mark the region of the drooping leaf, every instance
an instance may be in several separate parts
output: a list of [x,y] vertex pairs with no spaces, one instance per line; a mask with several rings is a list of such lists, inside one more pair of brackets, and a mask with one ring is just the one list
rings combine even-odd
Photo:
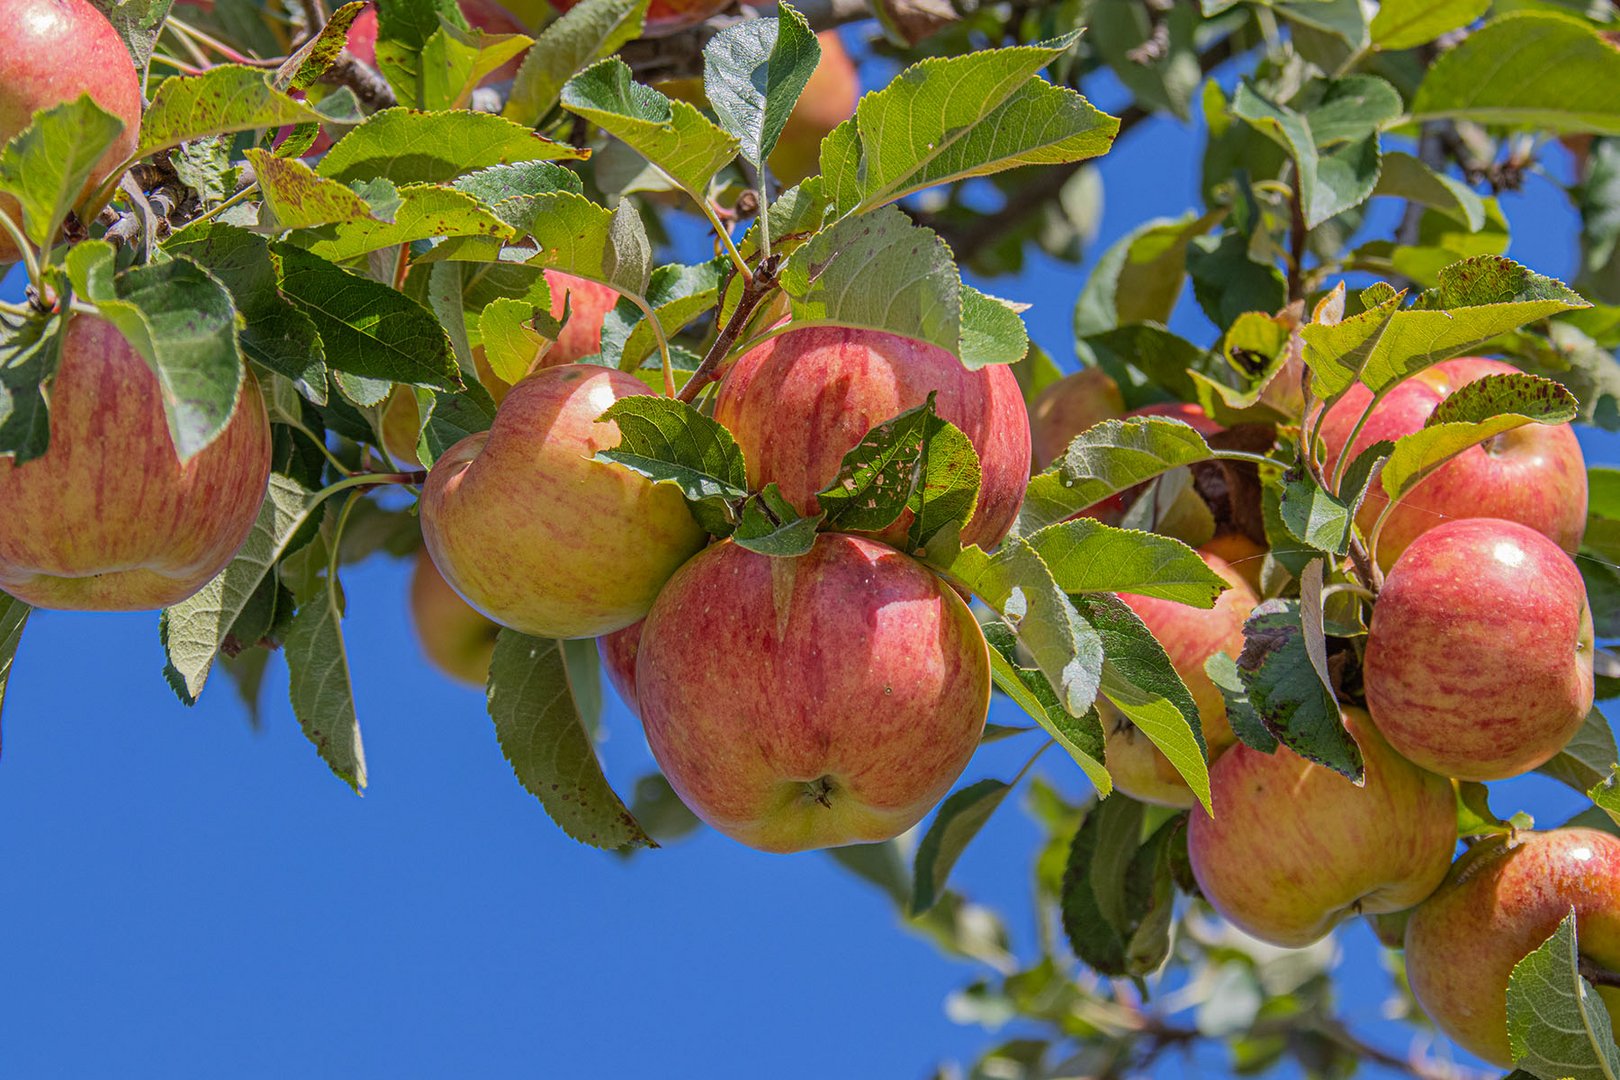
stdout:
[[1065,709],[1051,683],[1041,671],[1022,667],[1018,660],[1018,639],[1012,627],[1000,619],[992,618],[981,623],[989,647],[994,683],[1046,731],[1081,768],[1100,796],[1107,796],[1112,790],[1112,781],[1103,764],[1105,738],[1095,706],[1077,717]]
[[354,701],[349,662],[342,632],[344,601],[340,584],[332,578],[301,606],[293,618],[282,646],[290,674],[290,695],[294,712],[306,735],[332,771],[359,793],[367,784],[365,756]]
[[1143,805],[1120,794],[1103,800],[1088,811],[1070,847],[1062,883],[1061,916],[1071,946],[1082,961],[1104,975],[1141,977],[1158,969],[1167,957],[1174,898],[1174,862],[1178,846],[1184,849],[1186,820],[1182,814],[1167,819],[1144,838],[1146,815]]
[[1209,608],[1229,585],[1190,547],[1171,537],[1111,527],[1092,519],[1081,518],[1048,526],[1029,535],[1027,539],[1052,572],[1060,588],[1067,593],[1127,593],[1170,600],[1201,608]]
[[1012,786],[997,779],[985,779],[957,790],[941,804],[931,825],[918,845],[914,866],[910,912],[914,917],[928,911],[943,893],[950,873],[962,853],[1005,800]]
[[1620,1074],[1620,1054],[1608,1012],[1594,987],[1581,976],[1574,907],[1544,943],[1514,966],[1507,989],[1508,1037],[1514,1063],[1537,1076],[1573,1080],[1610,1080]]
[[1198,431],[1180,421],[1153,416],[1100,422],[1076,437],[1053,467],[1031,480],[1017,526],[1018,534],[1025,535],[1074,515],[1102,500],[1177,467],[1213,459],[1213,452]]
[[542,30],[518,71],[503,112],[504,118],[525,126],[535,127],[558,102],[564,85],[574,73],[617,52],[622,45],[640,35],[649,0],[583,0]]
[[728,430],[690,405],[670,398],[648,395],[619,398],[598,418],[598,422],[614,421],[622,436],[617,447],[599,452],[596,459],[628,467],[656,482],[672,482],[680,488],[699,523],[716,536],[729,535],[736,523],[735,512],[730,504],[748,497],[747,473],[742,451]]
[[98,161],[124,130],[123,121],[102,109],[87,94],[38,112],[31,123],[0,148],[0,190],[15,196],[22,210],[22,230],[37,247],[50,248],[69,210],[76,204]]

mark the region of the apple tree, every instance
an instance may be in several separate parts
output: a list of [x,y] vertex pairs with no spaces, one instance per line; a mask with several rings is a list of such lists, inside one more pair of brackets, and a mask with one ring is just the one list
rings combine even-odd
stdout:
[[[219,671],[253,708],[280,651],[294,713],[324,765],[358,791],[368,775],[345,638],[344,568],[375,555],[412,560],[412,609],[429,659],[478,686],[514,776],[567,835],[608,852],[667,847],[700,826],[769,852],[821,850],[892,897],[903,925],[984,969],[951,1003],[957,1015],[1019,1030],[970,1067],[972,1077],[1123,1077],[1207,1039],[1242,1073],[1487,1075],[1432,1047],[1445,1035],[1475,1061],[1543,1080],[1620,1076],[1620,751],[1597,702],[1620,691],[1620,474],[1585,462],[1575,426],[1620,430],[1620,11],[1504,0],[1013,0],[1005,3],[827,0],[767,7],[689,0],[351,2],[0,0],[12,36],[0,58],[0,255],[27,284],[0,319],[0,694],[32,609],[156,610],[169,685],[189,706]],[[1093,259],[1101,156],[1161,115],[1202,129],[1202,159],[1154,163],[1186,175],[1200,203],[1180,218],[1144,221]],[[1000,916],[951,885],[954,863],[1007,802],[1024,802],[1044,835],[1030,855],[1039,939],[1035,956],[1010,950]],[[1429,1038],[1407,1057],[1371,1043],[1342,1017],[1329,959],[1334,928],[1366,917],[1387,946],[1394,1008]],[[1510,259],[1501,196],[1544,174],[1566,185],[1583,221],[1573,286]],[[1015,278],[1035,252],[1072,272],[1074,370],[1030,341]],[[638,716],[660,770],[615,789],[594,746],[605,684]],[[1491,785],[1538,770],[1590,803],[1574,820],[1540,822],[1491,800]],[[1030,749],[1015,775],[959,783],[981,745],[1017,738]]]

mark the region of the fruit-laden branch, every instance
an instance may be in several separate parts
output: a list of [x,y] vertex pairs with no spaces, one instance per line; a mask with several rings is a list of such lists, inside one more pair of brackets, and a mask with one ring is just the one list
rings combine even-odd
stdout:
[[776,287],[776,271],[780,261],[780,255],[774,255],[764,260],[752,278],[745,283],[743,292],[736,307],[699,365],[678,395],[679,400],[690,403],[707,384],[718,378],[719,367],[760,304]]

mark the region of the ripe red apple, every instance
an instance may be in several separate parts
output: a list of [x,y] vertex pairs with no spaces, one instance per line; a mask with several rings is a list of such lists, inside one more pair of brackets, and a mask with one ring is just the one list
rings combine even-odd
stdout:
[[821,140],[841,123],[854,115],[860,94],[857,70],[836,31],[828,30],[817,35],[821,48],[820,60],[784,125],[778,143],[768,160],[769,167],[783,188],[790,188],[818,171]]
[[[1587,479],[1582,451],[1570,425],[1527,424],[1467,450],[1440,467],[1401,501],[1386,522],[1379,541],[1378,562],[1386,571],[1421,533],[1448,520],[1478,516],[1514,521],[1541,532],[1566,551],[1576,551],[1584,531],[1587,505]],[[1396,385],[1376,407],[1351,448],[1352,457],[1376,441],[1396,438],[1420,430],[1438,404],[1462,386],[1489,375],[1517,372],[1511,365],[1475,356],[1444,361]],[[1323,419],[1320,432],[1329,473],[1336,467],[1355,424],[1371,399],[1371,392],[1358,384]],[[1374,481],[1356,520],[1367,535],[1388,502],[1381,485]]]
[[1029,408],[1034,472],[1043,471],[1061,456],[1075,436],[1104,420],[1116,418],[1124,413],[1123,399],[1117,383],[1099,368],[1087,368],[1047,386],[1036,398]]
[[1244,534],[1235,532],[1224,532],[1213,537],[1198,549],[1202,555],[1220,557],[1244,580],[1257,597],[1262,594],[1261,575],[1268,548],[1254,541]]
[[410,587],[410,607],[417,636],[425,655],[434,666],[452,678],[473,686],[484,686],[500,627],[468,605],[444,580],[425,550],[419,551],[415,560]]
[[[643,30],[644,37],[662,37],[696,25],[732,6],[733,0],[652,0],[647,13]],[[568,12],[579,0],[550,0],[553,7],[560,13]]]
[[[1014,374],[1003,364],[970,371],[952,354],[936,346],[880,332],[832,327],[789,330],[736,360],[721,383],[714,416],[733,433],[744,453],[751,481],[759,486],[774,482],[801,513],[816,510],[815,493],[836,479],[843,457],[873,427],[923,403],[934,390],[938,414],[962,430],[978,452],[982,473],[978,507],[962,534],[962,543],[991,548],[1008,532],[1022,502],[1030,458],[1030,424]],[[903,543],[910,513],[881,534],[889,542]]]
[[58,371],[50,384],[50,440],[47,454],[20,466],[0,456],[0,588],[35,607],[82,610],[145,610],[171,605],[192,595],[228,564],[251,530],[264,497],[270,467],[271,435],[265,406],[252,373],[246,373],[232,417],[215,441],[181,465],[167,428],[160,386],[151,368],[109,321],[77,314],[66,328]]
[[615,691],[630,712],[639,717],[640,713],[636,687],[637,663],[644,621],[597,638],[598,651],[602,667]]
[[1579,727],[1593,705],[1593,624],[1581,575],[1565,553],[1539,533],[1513,522],[1477,518],[1452,521],[1424,533],[1409,547],[1390,572],[1374,606],[1364,662],[1364,687],[1370,713],[1384,736],[1401,753],[1425,768],[1464,780],[1499,780],[1524,773],[1555,756]]
[[1216,911],[1250,935],[1282,947],[1301,947],[1320,939],[1345,917],[1403,910],[1425,899],[1445,877],[1457,839],[1455,795],[1448,780],[1419,768],[1395,753],[1360,710],[1348,709],[1343,718],[1362,752],[1366,771],[1364,787],[1283,747],[1269,755],[1237,743],[1211,767],[1214,819],[1196,807],[1189,821],[1189,856],[1200,890]]
[[[1231,585],[1210,609],[1201,609],[1163,599],[1130,595],[1121,596],[1163,645],[1175,671],[1182,677],[1196,703],[1210,760],[1215,761],[1236,740],[1227,719],[1224,696],[1204,672],[1204,661],[1221,650],[1236,657],[1243,647],[1243,624],[1259,600],[1245,581],[1222,558],[1200,551],[1206,563]],[[1160,750],[1105,698],[1097,700],[1106,731],[1105,764],[1117,788],[1136,799],[1168,806],[1191,807],[1197,801],[1190,788]]]
[[[1578,945],[1583,956],[1608,970],[1620,970],[1620,838],[1592,829],[1570,828],[1541,833],[1521,833],[1508,841],[1486,842],[1460,858],[1443,886],[1413,912],[1405,934],[1406,971],[1413,993],[1431,1019],[1466,1051],[1504,1068],[1512,1066],[1507,1030],[1506,993],[1513,966],[1545,941],[1574,907],[1576,912]],[[1620,1026],[1620,988],[1598,987],[1612,1022]]]
[[710,547],[676,573],[655,603],[643,629],[636,664],[641,713],[650,747],[674,789],[696,814],[725,834],[760,850],[782,852],[886,840],[913,826],[942,798],[967,764],[982,735],[991,681],[986,643],[967,605],[948,585],[912,559],[880,543],[851,535],[821,534],[809,554],[793,559],[770,558],[726,542]]
[[592,457],[619,442],[617,424],[596,419],[619,398],[651,392],[634,376],[596,365],[567,365],[538,371],[514,387],[501,404],[490,430],[465,437],[435,462],[424,487],[420,512],[425,545],[446,581],[470,604],[495,621],[531,635],[550,638],[595,637],[627,626],[644,616],[668,577],[706,542],[706,534],[693,520],[678,489]]
[[[30,125],[34,112],[89,95],[96,104],[124,122],[124,130],[93,168],[84,192],[102,183],[136,149],[142,106],[140,84],[131,56],[107,18],[86,0],[0,0],[0,26],[6,27],[6,44],[0,51],[0,146]],[[21,255],[9,234],[0,228],[0,264],[14,261]],[[11,196],[0,195],[0,209],[21,225],[19,204]]]
[[540,364],[546,367],[572,363],[600,352],[602,325],[607,314],[616,304],[620,295],[608,286],[547,268],[545,275],[551,294],[550,314],[555,320],[563,317],[566,298],[569,316],[558,339],[547,351]]

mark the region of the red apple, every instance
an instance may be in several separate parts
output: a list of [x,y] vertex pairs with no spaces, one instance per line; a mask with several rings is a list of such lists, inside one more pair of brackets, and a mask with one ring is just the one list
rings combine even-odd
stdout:
[[640,713],[636,689],[637,663],[644,621],[597,638],[598,651],[602,667],[615,691],[630,712],[639,717]]
[[[832,327],[790,330],[737,359],[721,383],[714,416],[732,432],[744,452],[751,481],[759,487],[774,481],[799,512],[814,512],[817,492],[837,478],[843,456],[873,427],[925,402],[933,390],[939,415],[964,431],[978,453],[982,473],[978,507],[962,534],[962,543],[991,548],[1006,534],[1018,512],[1028,478],[1030,431],[1022,396],[1011,369],[995,364],[971,372],[952,354],[936,346],[880,332]],[[910,513],[881,534],[889,542],[903,543]]]
[[1362,751],[1366,770],[1363,787],[1282,747],[1269,755],[1237,743],[1210,769],[1214,819],[1196,807],[1189,821],[1189,857],[1200,890],[1215,910],[1248,934],[1281,947],[1302,947],[1324,937],[1340,921],[1353,915],[1400,911],[1424,900],[1444,880],[1456,842],[1456,806],[1452,786],[1445,778],[1422,770],[1395,753],[1358,709],[1344,712],[1345,724]]
[[[643,32],[644,37],[662,37],[696,25],[732,7],[733,0],[652,0],[646,16]],[[568,12],[579,0],[549,0],[558,12]]]
[[[1412,913],[1405,936],[1406,969],[1412,991],[1430,1018],[1466,1051],[1504,1068],[1512,1066],[1507,1030],[1506,992],[1513,967],[1548,938],[1573,907],[1576,913],[1578,946],[1583,956],[1605,969],[1620,970],[1620,838],[1592,829],[1570,828],[1541,833],[1520,833],[1511,840],[1485,842],[1459,859],[1444,885]],[[1612,1022],[1620,1025],[1620,988],[1599,987]]]
[[[1587,480],[1582,450],[1570,425],[1527,424],[1469,449],[1440,467],[1403,499],[1384,524],[1376,557],[1386,571],[1421,533],[1448,520],[1475,517],[1501,518],[1534,528],[1571,553],[1578,547],[1586,524]],[[1392,440],[1421,429],[1438,404],[1460,387],[1489,375],[1517,372],[1511,365],[1474,356],[1444,361],[1396,385],[1375,408],[1350,449],[1352,457],[1378,440]],[[1370,391],[1358,384],[1323,419],[1320,431],[1328,471],[1335,469],[1355,424],[1371,399]],[[1367,535],[1388,501],[1376,479],[1356,520]]]
[[768,160],[769,167],[783,188],[790,188],[818,171],[821,140],[854,113],[861,93],[855,64],[845,49],[836,31],[828,30],[817,35],[821,48],[820,60],[784,125],[778,143]]
[[1220,557],[1243,579],[1257,597],[1262,594],[1261,575],[1268,548],[1254,541],[1244,534],[1235,532],[1224,532],[1213,537],[1198,549],[1202,555]]
[[1036,397],[1029,409],[1034,472],[1043,471],[1061,456],[1075,436],[1104,420],[1120,417],[1124,410],[1122,395],[1116,382],[1101,369],[1088,368],[1049,385]]
[[227,565],[252,529],[265,493],[270,465],[271,435],[265,407],[253,375],[246,372],[232,417],[217,439],[182,465],[167,429],[161,389],[153,370],[109,321],[81,314],[71,319],[62,342],[60,366],[50,385],[50,439],[48,453],[21,466],[0,456],[0,588],[35,607],[83,610],[145,610],[172,605],[192,595]]
[[417,636],[425,655],[434,666],[452,678],[473,686],[484,687],[500,627],[468,605],[443,579],[425,550],[420,550],[415,560],[410,587],[410,607]]
[[[1224,696],[1204,672],[1204,661],[1221,650],[1236,657],[1243,647],[1243,624],[1259,600],[1244,580],[1221,558],[1201,551],[1206,563],[1230,583],[1211,609],[1201,609],[1163,599],[1130,595],[1121,596],[1163,645],[1175,671],[1183,678],[1197,706],[1210,761],[1215,760],[1236,740],[1228,722]],[[1116,787],[1130,796],[1148,802],[1177,807],[1191,807],[1196,801],[1190,788],[1160,750],[1110,703],[1099,697],[1098,704],[1106,728],[1105,763]]]
[[1425,768],[1464,780],[1499,780],[1529,771],[1557,754],[1582,723],[1593,703],[1593,625],[1582,577],[1568,556],[1540,533],[1511,521],[1474,518],[1450,521],[1419,536],[1392,569],[1375,603],[1367,641],[1363,678],[1368,707],[1381,732],[1399,752]]
[[760,850],[782,852],[886,840],[913,826],[945,795],[977,748],[989,703],[990,679],[987,645],[967,605],[951,588],[916,561],[880,543],[851,535],[821,534],[808,554],[794,559],[766,557],[725,542],[705,550],[672,577],[645,622],[637,658],[637,690],[647,738],[665,776],[695,814],[728,836]]
[[[142,108],[140,82],[131,56],[107,18],[86,0],[0,0],[0,26],[6,27],[6,42],[0,53],[0,146],[30,125],[35,112],[89,95],[98,106],[122,120],[125,128],[94,167],[84,189],[86,193],[104,181],[136,149]],[[21,255],[8,232],[0,228],[0,264],[14,261]],[[0,208],[21,226],[19,203],[10,196],[0,195]]]
[[566,298],[568,318],[557,341],[548,349],[540,364],[546,367],[572,363],[600,352],[602,325],[607,314],[618,302],[619,294],[608,286],[547,268],[545,275],[551,294],[550,315],[556,319],[563,319]]
[[706,542],[706,533],[694,522],[677,487],[655,483],[623,467],[593,460],[594,453],[618,445],[618,425],[596,419],[619,398],[652,392],[634,376],[596,365],[568,365],[539,371],[514,387],[500,406],[491,429],[465,437],[435,462],[424,487],[420,512],[425,545],[446,581],[471,605],[495,621],[530,635],[551,638],[595,637],[627,626],[644,616],[667,578]]

